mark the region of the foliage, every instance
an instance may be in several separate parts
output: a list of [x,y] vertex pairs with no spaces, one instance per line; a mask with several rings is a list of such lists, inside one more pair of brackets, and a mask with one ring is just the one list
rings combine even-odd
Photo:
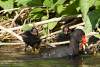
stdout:
[[88,13],[90,20],[92,24],[92,25],[93,30],[98,22],[100,24],[98,21],[100,18],[100,10],[95,10],[93,11],[92,11]]
[[[80,5],[81,11],[83,15],[83,20],[85,23],[85,32],[88,33],[92,31],[92,29],[90,28],[92,28],[90,20],[87,14],[89,9],[89,2],[88,1],[90,0],[80,0]],[[85,5],[85,6],[84,7],[84,5]]]
[[100,38],[100,34],[97,34],[93,36],[96,36],[94,37]]
[[13,3],[14,5],[14,0],[0,0],[0,7],[2,7],[4,9],[12,9],[14,7]]
[[17,6],[42,6],[42,0],[15,0],[16,3],[17,1]]
[[34,24],[24,24],[21,29],[21,30],[26,31],[32,29],[33,25]]
[[32,20],[39,20],[43,15],[42,11],[44,10],[41,8],[36,8],[32,9],[32,10],[29,14],[29,18]]
[[[4,9],[10,9],[16,7],[34,7],[29,14],[28,18],[33,22],[36,21],[46,20],[54,17],[59,17],[65,15],[67,16],[72,15],[80,14],[81,13],[83,15],[82,20],[83,18],[83,22],[85,22],[85,32],[88,33],[92,31],[96,26],[99,22],[98,21],[100,18],[100,0],[0,0],[0,7],[2,7]],[[50,23],[43,25],[43,29],[45,32],[43,33],[47,33],[46,34],[56,26],[57,22],[54,22]],[[91,10],[90,9],[90,8],[95,8]],[[29,26],[25,25],[27,26],[22,26],[24,27]]]
[[43,5],[49,8],[50,6],[51,8],[53,4],[53,0],[44,0]]
[[78,12],[76,8],[79,6],[79,0],[76,0],[74,1],[66,7],[62,13],[63,15],[67,15],[67,16],[71,15],[75,15],[79,13]]

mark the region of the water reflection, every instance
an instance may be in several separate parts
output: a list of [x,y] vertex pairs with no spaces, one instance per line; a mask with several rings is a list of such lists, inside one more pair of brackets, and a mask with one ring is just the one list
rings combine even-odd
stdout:
[[76,56],[69,59],[69,60],[71,67],[82,67],[83,63],[83,60],[81,56]]

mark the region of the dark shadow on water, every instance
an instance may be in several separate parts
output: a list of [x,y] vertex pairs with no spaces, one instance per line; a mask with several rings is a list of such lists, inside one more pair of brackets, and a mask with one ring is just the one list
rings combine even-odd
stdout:
[[83,61],[81,56],[75,56],[71,58],[69,58],[69,59],[71,67],[82,67]]

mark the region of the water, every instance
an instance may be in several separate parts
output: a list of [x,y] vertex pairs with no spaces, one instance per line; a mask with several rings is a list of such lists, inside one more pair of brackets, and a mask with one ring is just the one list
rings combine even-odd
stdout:
[[0,49],[0,67],[100,67],[100,53],[97,53],[95,56],[91,55],[81,55],[83,56],[72,58],[74,59],[69,59],[68,57],[58,58],[51,58],[47,59],[39,58],[33,58],[35,57],[31,54],[25,54],[25,52],[22,52],[24,51],[20,49],[16,47],[17,48],[11,47],[4,47],[6,48],[3,47],[1,48]]
[[80,57],[72,58],[74,59],[69,59],[66,57],[62,58],[48,59],[41,59],[37,58],[33,59],[34,58],[29,59],[19,60],[18,59],[14,60],[15,59],[11,60],[4,60],[6,61],[2,60],[0,61],[2,61],[0,65],[0,67],[100,67],[100,55],[99,54],[95,56],[89,56],[85,55]]

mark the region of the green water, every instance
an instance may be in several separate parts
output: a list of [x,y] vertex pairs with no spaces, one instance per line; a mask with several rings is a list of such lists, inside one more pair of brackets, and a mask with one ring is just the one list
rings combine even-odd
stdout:
[[23,60],[19,62],[14,62],[6,63],[2,63],[1,62],[0,67],[100,67],[100,56],[99,55],[93,56],[84,56],[86,55],[83,56],[80,58],[72,60],[69,60],[69,59],[65,57],[66,58],[49,59],[37,59],[27,60]]
[[100,67],[100,52],[98,52],[95,56],[89,55],[83,55],[80,57],[75,58],[71,59],[68,59],[68,57],[61,58],[51,59],[45,59],[35,58],[34,59],[33,54],[29,54],[29,55],[26,53],[22,51],[21,50],[17,52],[16,50],[15,52],[15,48],[11,49],[13,47],[9,47],[9,50],[7,46],[7,48],[2,47],[1,49],[0,47],[1,52],[0,50],[0,67]]

